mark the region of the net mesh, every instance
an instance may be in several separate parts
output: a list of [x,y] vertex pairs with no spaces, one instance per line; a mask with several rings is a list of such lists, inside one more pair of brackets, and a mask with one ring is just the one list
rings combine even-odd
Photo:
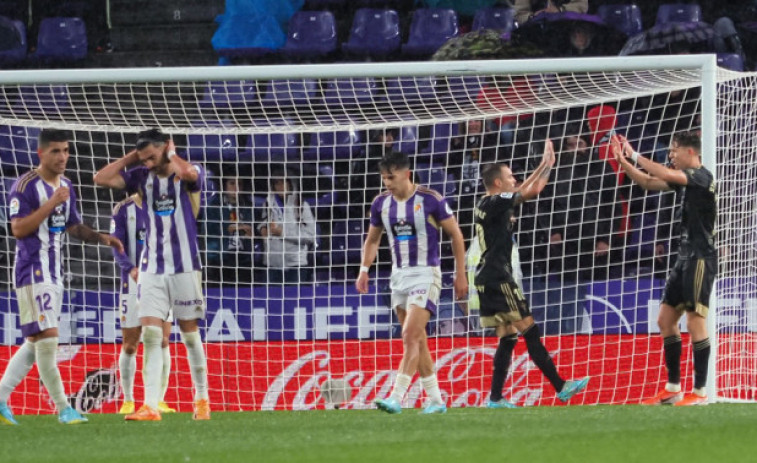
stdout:
[[[77,186],[84,222],[107,231],[113,207],[124,195],[92,186],[92,173],[133,148],[138,130],[155,126],[172,135],[181,156],[203,166],[207,174],[199,229],[208,311],[202,330],[207,349],[211,402],[216,410],[303,409],[328,406],[320,389],[325,380],[346,381],[350,395],[344,407],[368,408],[374,398],[387,396],[402,355],[400,328],[389,306],[391,262],[385,240],[371,273],[371,292],[360,296],[354,289],[370,203],[382,187],[375,163],[388,150],[404,151],[413,159],[415,180],[442,193],[453,206],[468,246],[472,238],[472,209],[481,193],[480,165],[495,161],[507,163],[521,182],[538,165],[546,138],[554,141],[559,157],[546,191],[515,214],[525,294],[563,378],[592,377],[589,388],[572,403],[635,403],[655,394],[666,378],[656,319],[664,279],[677,251],[676,198],[672,193],[644,192],[621,175],[608,157],[607,134],[623,133],[641,154],[664,163],[672,132],[700,129],[702,117],[718,118],[717,176],[719,183],[718,245],[721,253],[716,319],[718,325],[717,388],[720,399],[753,400],[756,374],[755,199],[753,76],[719,71],[717,115],[702,114],[701,70],[465,74],[451,71],[434,76],[414,76],[398,63],[396,77],[356,77],[194,82],[4,85],[0,90],[0,153],[3,169],[3,199],[15,178],[36,164],[36,136],[43,126],[74,130],[67,174]],[[118,274],[109,249],[69,241],[65,247],[66,302],[62,313],[59,363],[70,399],[83,411],[114,412],[122,399],[117,372],[119,351]],[[481,405],[487,397],[496,338],[452,300],[452,249],[446,240],[441,243],[443,286],[439,307],[427,330],[443,393],[453,407]],[[2,370],[22,339],[11,282],[15,244],[6,221],[2,252],[0,309]],[[504,397],[523,405],[558,403],[553,390],[528,358],[524,343],[517,345]],[[175,359],[166,401],[185,411],[192,410],[191,378],[176,328],[171,349]],[[10,398],[16,413],[49,412],[52,406],[33,371]],[[288,244],[279,246],[266,234],[278,224],[293,234]],[[691,388],[691,349],[684,348],[683,388]],[[416,377],[405,404],[417,407],[423,397]],[[272,193],[279,178],[290,187],[289,195],[280,203]],[[141,374],[137,374],[135,397],[141,401]]]

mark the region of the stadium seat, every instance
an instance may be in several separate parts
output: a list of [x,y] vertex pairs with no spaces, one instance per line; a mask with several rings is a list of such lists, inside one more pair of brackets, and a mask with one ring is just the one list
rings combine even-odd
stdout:
[[743,58],[740,54],[736,53],[718,53],[717,56],[717,62],[718,66],[735,71],[743,72],[745,69]]
[[337,158],[348,159],[362,147],[363,143],[363,137],[362,132],[352,129],[347,130],[316,132],[311,135],[309,147],[303,152],[303,160],[308,161],[315,161],[332,160]]
[[286,43],[282,49],[283,53],[290,56],[311,57],[333,53],[337,48],[337,41],[336,22],[333,14],[329,11],[298,11],[290,18]]
[[298,106],[310,104],[315,98],[318,87],[316,80],[312,79],[293,79],[291,80],[277,80],[271,81],[263,98],[264,105],[271,107],[276,107],[282,109],[292,109]]
[[332,229],[331,260],[332,265],[339,265],[350,264],[359,265],[360,261],[364,230],[362,221],[356,220],[342,221],[333,221]]
[[[252,160],[256,162],[275,162],[294,161],[299,160],[300,146],[300,136],[296,133],[271,130],[270,131],[256,132],[249,135],[246,142],[246,147],[240,155],[240,159],[247,160]],[[285,125],[285,121],[275,121],[270,121],[272,126],[281,125]]]
[[256,99],[257,90],[255,81],[212,81],[207,84],[202,98],[199,103],[201,108],[212,109],[224,109],[245,106],[252,102]]
[[511,32],[514,28],[514,11],[512,8],[502,7],[490,7],[477,10],[473,20],[472,30],[491,29],[499,30],[505,33]]
[[454,194],[457,189],[454,175],[447,173],[446,167],[427,164],[417,164],[415,171],[419,182],[423,185],[435,190],[445,196]]
[[[224,160],[236,160],[238,155],[237,150],[238,146],[236,134],[199,134],[195,133],[187,135],[187,153],[189,160],[195,161],[212,162],[216,162]],[[234,127],[230,121],[220,120],[205,120],[192,122],[194,127],[209,127],[213,128]]]
[[643,28],[641,11],[637,5],[633,4],[617,4],[615,5],[603,5],[599,6],[597,13],[603,20],[607,24],[624,33],[629,37],[642,32]]
[[659,6],[656,19],[656,25],[659,25],[676,22],[698,22],[702,20],[701,7],[697,4],[691,4],[676,3],[672,4],[663,4]]
[[0,64],[7,66],[17,64],[25,60],[27,52],[27,43],[26,30],[22,21],[10,19],[0,15]]
[[416,77],[394,77],[385,80],[387,98],[397,104],[404,103],[409,106],[431,101],[435,99],[436,77],[430,76],[420,76]]
[[88,45],[85,24],[81,18],[73,17],[55,17],[43,19],[40,23],[35,57],[42,60],[67,61],[77,61],[86,58]]
[[49,116],[57,114],[59,115],[70,107],[70,102],[68,88],[64,85],[40,85],[36,86],[19,86],[17,98],[13,101],[13,110],[17,115],[22,116],[27,114],[34,115],[44,115]]
[[477,97],[484,85],[484,81],[479,76],[449,76],[447,79],[447,85],[451,96],[460,104],[468,102],[475,105]]
[[2,162],[3,170],[9,174],[16,176],[32,167],[37,165],[39,160],[37,156],[37,138],[41,129],[35,127],[13,126],[0,125],[0,161]]
[[408,55],[429,55],[433,53],[449,39],[458,35],[458,20],[456,12],[450,9],[432,8],[422,8],[414,11],[407,43],[402,45],[402,53]]
[[420,151],[421,158],[428,157],[432,163],[436,161],[443,162],[442,157],[446,158],[449,152],[451,143],[453,137],[457,136],[458,132],[458,125],[454,123],[440,123],[434,125],[431,131],[430,140],[427,146]]
[[342,44],[342,50],[347,53],[363,56],[378,56],[387,55],[400,49],[401,43],[399,16],[397,12],[393,10],[363,8],[357,10],[354,17],[348,41]]
[[393,149],[409,155],[415,155],[418,151],[418,126],[412,125],[410,126],[404,126],[400,127],[397,134],[397,138],[394,142]]
[[341,108],[369,104],[375,100],[375,95],[377,92],[377,84],[374,78],[341,78],[328,80],[324,92],[324,103],[329,106]]
[[305,6],[309,8],[313,8],[317,9],[322,8],[330,8],[337,9],[346,5],[348,0],[305,0]]

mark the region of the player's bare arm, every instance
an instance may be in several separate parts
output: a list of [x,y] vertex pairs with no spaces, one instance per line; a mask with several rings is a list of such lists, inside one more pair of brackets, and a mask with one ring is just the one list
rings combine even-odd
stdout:
[[[378,248],[383,231],[383,227],[379,227],[370,225],[365,242],[364,243],[362,252],[361,269],[370,267],[373,263],[377,254]],[[368,292],[368,287],[369,277],[368,272],[360,271],[355,284],[356,288],[360,294],[364,294]]]
[[22,239],[36,232],[40,226],[50,215],[57,206],[68,200],[70,192],[68,187],[60,186],[48,200],[32,213],[25,217],[19,218],[15,218],[11,220],[11,229],[13,236],[17,239]]
[[129,167],[140,162],[137,150],[132,150],[121,158],[107,165],[94,174],[93,180],[96,185],[113,189],[124,189],[126,185],[124,180],[120,173]]
[[66,229],[67,233],[73,237],[85,242],[93,244],[100,244],[112,247],[120,253],[124,253],[123,245],[119,239],[111,235],[97,232],[88,226],[80,223],[71,226]]
[[456,218],[452,216],[440,222],[442,229],[451,239],[452,249],[455,262],[455,277],[454,286],[456,299],[461,300],[468,297],[468,284],[465,265],[465,250],[464,239],[457,222]]
[[170,139],[166,144],[166,151],[169,161],[169,170],[174,173],[183,181],[192,183],[197,181],[199,177],[198,171],[187,161],[183,159],[176,154],[174,142]]
[[551,170],[555,162],[555,155],[552,140],[545,140],[545,148],[541,163],[537,168],[517,190],[520,194],[515,203],[521,203],[534,198],[539,195],[548,182]]
[[[611,150],[614,157],[621,167],[633,181],[646,190],[661,191],[667,191],[671,189],[667,181],[663,178],[655,176],[651,171],[644,172],[635,166],[632,161],[635,152],[626,138],[622,136],[616,136],[611,138]],[[636,154],[637,162],[643,167],[642,160],[655,165],[666,171],[676,172],[683,175],[683,173],[672,170]]]

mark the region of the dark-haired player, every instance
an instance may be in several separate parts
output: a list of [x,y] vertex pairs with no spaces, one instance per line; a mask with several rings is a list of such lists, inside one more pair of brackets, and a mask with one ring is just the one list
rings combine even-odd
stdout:
[[[716,184],[713,175],[702,165],[700,135],[695,132],[678,132],[673,135],[669,153],[672,169],[657,163],[638,154],[623,136],[612,140],[613,154],[627,174],[645,190],[674,190],[682,195],[680,215],[681,234],[678,258],[667,279],[662,298],[658,320],[658,324],[663,341],[668,380],[664,388],[654,397],[643,402],[648,405],[666,404],[685,405],[707,404],[706,386],[710,346],[706,324],[710,295],[717,270],[717,251],[714,244],[714,229],[717,210]],[[682,343],[678,323],[684,313],[693,348],[694,372],[694,387],[692,393],[682,394],[680,383],[680,362]]]
[[547,184],[555,158],[552,142],[547,139],[542,161],[536,170],[518,187],[509,167],[503,164],[489,164],[481,171],[486,194],[478,203],[474,211],[474,220],[477,237],[481,252],[481,259],[476,271],[475,284],[479,299],[481,323],[482,327],[495,327],[499,342],[495,355],[490,397],[486,405],[490,408],[512,408],[516,406],[502,398],[502,390],[509,368],[512,354],[520,332],[525,340],[529,356],[554,387],[560,400],[565,402],[587,386],[588,378],[567,381],[562,379],[540,338],[539,326],[535,324],[523,293],[513,277],[512,254],[512,232],[515,209],[524,202],[537,196]]
[[14,268],[14,286],[17,297],[21,329],[26,340],[10,360],[0,383],[0,423],[17,424],[7,403],[10,394],[23,379],[36,361],[40,377],[59,413],[59,422],[66,424],[84,423],[88,420],[69,405],[57,364],[58,326],[63,297],[62,256],[62,237],[64,232],[83,241],[111,246],[122,253],[123,248],[119,239],[95,231],[82,223],[77,207],[77,198],[71,181],[64,176],[69,154],[68,131],[45,129],[40,132],[38,143],[39,166],[19,177],[13,185],[9,197],[9,216],[13,236],[17,239]]

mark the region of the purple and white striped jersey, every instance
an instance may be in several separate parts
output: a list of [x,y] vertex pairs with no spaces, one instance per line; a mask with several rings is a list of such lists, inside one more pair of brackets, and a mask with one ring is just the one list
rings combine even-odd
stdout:
[[175,274],[200,270],[201,265],[197,234],[197,217],[199,213],[201,191],[204,186],[205,173],[201,166],[193,164],[199,175],[198,180],[193,183],[182,181],[174,174],[161,178],[142,165],[121,173],[128,191],[138,192],[143,199],[146,218],[146,231],[145,246],[141,256],[140,271],[155,274]]
[[371,225],[384,228],[387,232],[392,253],[393,267],[398,268],[427,266],[434,267],[440,265],[440,222],[452,216],[452,211],[445,198],[435,191],[418,185],[415,192],[408,200],[400,202],[395,199],[390,192],[386,191],[376,197],[371,205],[370,221]]
[[114,209],[111,221],[110,234],[116,237],[122,242],[124,249],[124,254],[113,248],[114,257],[121,271],[121,293],[128,293],[130,281],[129,273],[138,263],[143,250],[146,237],[146,215],[142,206],[142,200],[137,194],[118,203]]
[[[62,266],[61,243],[63,232],[70,226],[81,223],[81,217],[77,209],[77,197],[71,181],[61,176],[60,184],[70,189],[69,199],[56,207],[54,211],[41,224],[36,232],[16,241],[14,273],[14,285],[18,288],[34,283],[46,283],[62,285]],[[44,181],[35,168],[19,177],[13,184],[9,197],[9,220],[26,217],[42,206],[54,193],[56,188]]]

